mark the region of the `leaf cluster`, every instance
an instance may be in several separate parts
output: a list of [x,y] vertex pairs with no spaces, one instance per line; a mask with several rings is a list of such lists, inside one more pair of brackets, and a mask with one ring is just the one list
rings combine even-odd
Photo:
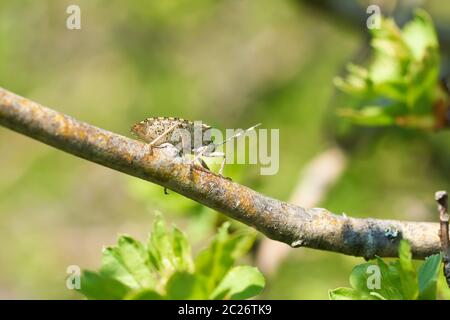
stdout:
[[352,98],[353,105],[339,110],[340,115],[351,120],[353,123],[366,126],[395,126],[426,129],[432,128],[436,122],[433,116],[433,105],[441,92],[438,85],[440,60],[438,39],[433,23],[429,15],[424,10],[417,10],[413,19],[400,29],[393,19],[382,18],[380,28],[371,29],[371,46],[373,50],[373,57],[367,68],[353,64],[347,66],[348,73],[345,78],[339,77],[335,79],[335,85]]
[[[437,254],[431,256],[426,259],[417,270],[413,263],[412,258],[410,245],[407,241],[401,240],[399,247],[399,258],[392,262],[386,262],[377,256],[375,263],[370,262],[355,266],[351,272],[349,280],[351,287],[343,287],[328,291],[331,300],[435,300],[437,297],[439,279],[442,280],[441,255]],[[449,289],[442,286],[445,295],[448,295]]]
[[160,215],[157,215],[150,235],[146,245],[126,235],[119,236],[117,245],[105,248],[102,257],[102,266],[98,272],[83,271],[79,291],[89,299],[131,299],[135,300],[148,299],[247,299],[259,294],[265,286],[265,280],[262,274],[256,268],[249,266],[234,266],[236,260],[244,255],[251,247],[255,238],[254,233],[242,232],[234,234],[228,234],[229,222],[222,225],[208,247],[199,253],[195,260],[192,257],[190,245],[185,235],[175,227],[169,231]]

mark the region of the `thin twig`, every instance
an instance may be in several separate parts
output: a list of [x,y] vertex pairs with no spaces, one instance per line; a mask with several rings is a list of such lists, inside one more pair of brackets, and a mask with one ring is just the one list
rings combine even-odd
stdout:
[[138,141],[95,127],[16,95],[0,87],[0,124],[11,129],[64,151],[88,160],[122,172],[163,186],[255,228],[270,238],[286,243],[294,247],[302,246],[368,258],[376,256],[393,257],[397,255],[397,249],[400,238],[405,238],[411,242],[413,257],[422,258],[438,252],[440,248],[437,223],[397,221],[398,220],[360,219],[334,214],[322,208],[307,209],[275,199],[271,198],[196,166],[192,168],[189,160],[180,156],[175,148],[166,148],[154,149],[152,153],[148,144]]
[[434,195],[438,205],[439,216],[440,220],[440,228],[439,233],[441,245],[441,250],[443,258],[444,266],[444,274],[448,285],[450,288],[450,257],[449,234],[449,225],[448,202],[448,195],[446,191],[439,191]]

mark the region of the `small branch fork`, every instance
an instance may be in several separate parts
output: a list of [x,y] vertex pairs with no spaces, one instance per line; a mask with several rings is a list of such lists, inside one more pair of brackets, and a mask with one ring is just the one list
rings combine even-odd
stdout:
[[0,125],[84,159],[163,186],[257,229],[271,239],[283,242],[294,247],[305,247],[336,252],[370,259],[377,255],[383,257],[397,257],[398,242],[403,238],[410,241],[413,257],[422,259],[441,250],[440,240],[438,234],[439,224],[435,223],[374,219],[370,218],[360,219],[334,214],[325,209],[319,208],[307,209],[269,197],[213,173],[198,166],[191,167],[189,159],[179,156],[179,152],[173,147],[151,149],[151,145],[104,130],[83,122],[0,88]]
[[450,257],[449,224],[448,201],[448,195],[446,191],[439,191],[435,193],[435,198],[438,205],[439,216],[440,222],[440,227],[439,234],[444,265],[444,274],[448,285],[450,288]]

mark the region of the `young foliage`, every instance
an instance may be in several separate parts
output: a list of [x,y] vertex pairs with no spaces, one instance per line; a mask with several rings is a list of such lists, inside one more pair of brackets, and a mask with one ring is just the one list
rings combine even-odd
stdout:
[[401,29],[396,24],[392,19],[383,18],[379,29],[371,29],[373,54],[372,59],[367,68],[351,64],[347,65],[348,75],[344,78],[339,77],[335,79],[335,85],[341,90],[353,98],[354,106],[338,110],[340,115],[349,119],[356,124],[368,126],[386,126],[395,125],[405,127],[428,129],[434,127],[436,123],[433,113],[433,107],[438,98],[439,64],[439,48],[437,36],[431,19],[425,11],[417,10],[413,19]]
[[116,246],[108,247],[103,250],[102,265],[98,272],[82,271],[80,292],[89,299],[131,299],[135,300],[148,299],[248,299],[260,293],[265,285],[264,277],[257,269],[249,266],[241,266],[233,267],[237,259],[243,256],[252,246],[254,239],[254,234],[246,233],[228,234],[229,223],[223,224],[209,246],[200,253],[194,261],[191,254],[191,248],[184,234],[175,227],[169,231],[160,215],[157,215],[150,235],[146,245],[126,235],[120,236]]
[[[437,296],[438,281],[441,282],[442,274],[441,254],[436,254],[429,257],[422,263],[417,272],[413,264],[410,246],[407,241],[402,240],[399,246],[399,258],[392,262],[387,263],[377,256],[376,263],[366,263],[356,266],[352,271],[350,277],[350,282],[351,288],[339,288],[329,291],[329,297],[333,300],[435,300]],[[440,290],[445,298],[448,291],[444,290]]]

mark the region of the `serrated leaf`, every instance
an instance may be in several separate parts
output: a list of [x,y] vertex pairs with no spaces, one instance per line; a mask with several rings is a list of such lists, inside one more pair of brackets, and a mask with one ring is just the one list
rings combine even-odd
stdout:
[[111,247],[104,249],[100,273],[106,276],[117,279],[132,288],[151,287],[155,285],[155,277],[149,266],[148,256],[146,251],[142,244],[129,236],[123,235],[119,237],[117,246]]
[[441,265],[441,254],[436,254],[427,258],[424,263],[420,267],[418,275],[419,285],[419,299],[424,300],[436,300],[437,282]]
[[239,234],[230,236],[228,233],[229,223],[224,223],[219,229],[217,234],[208,248],[199,253],[195,261],[196,274],[202,275],[208,279],[207,287],[210,294],[239,257],[244,255],[249,249],[254,241],[254,234]]
[[412,257],[410,245],[406,240],[401,240],[399,247],[399,275],[401,280],[402,294],[404,299],[411,300],[416,300],[418,297],[419,291],[416,273],[412,261]]
[[[413,18],[401,31],[392,19],[382,19],[381,28],[371,30],[372,36],[371,45],[373,49],[373,55],[367,70],[363,67],[348,67],[348,75],[344,78],[335,79],[335,85],[341,90],[354,98],[354,111],[341,112],[340,115],[348,118],[356,124],[368,126],[383,126],[392,125],[427,130],[434,127],[433,106],[439,79],[439,54],[437,36],[430,16],[422,10],[418,10]],[[384,109],[384,104],[399,104],[402,111],[393,118]],[[373,105],[383,110],[377,111],[371,107],[365,107]],[[377,103],[382,99],[387,103]]]
[[130,299],[134,300],[159,299],[207,299],[218,283],[222,283],[220,293],[229,298],[246,298],[254,295],[263,287],[264,280],[261,274],[253,269],[239,268],[227,273],[238,258],[245,254],[251,246],[255,237],[255,233],[248,233],[228,234],[229,223],[224,224],[219,230],[211,245],[196,260],[197,272],[193,273],[194,269],[190,246],[184,234],[175,228],[168,233],[161,216],[157,216],[149,239],[147,248],[137,240],[125,235],[119,237],[117,245],[105,248],[103,252],[102,265],[98,273],[85,271],[82,278],[82,292],[87,298],[98,299]]
[[79,291],[89,299],[106,300],[112,300],[123,299],[131,290],[131,289],[119,281],[113,278],[97,273],[89,271],[83,271],[80,281],[80,287]]
[[160,213],[157,213],[154,221],[153,226],[148,242],[147,246],[150,260],[155,267],[158,271],[163,272],[170,274],[174,271],[174,267],[172,263],[174,255],[173,252],[172,242],[168,233],[166,227],[165,223]]
[[257,295],[262,291],[265,285],[265,280],[262,274],[257,268],[248,266],[239,266],[231,269],[220,283],[215,289],[211,295],[211,299],[227,299],[225,300],[247,299]]

